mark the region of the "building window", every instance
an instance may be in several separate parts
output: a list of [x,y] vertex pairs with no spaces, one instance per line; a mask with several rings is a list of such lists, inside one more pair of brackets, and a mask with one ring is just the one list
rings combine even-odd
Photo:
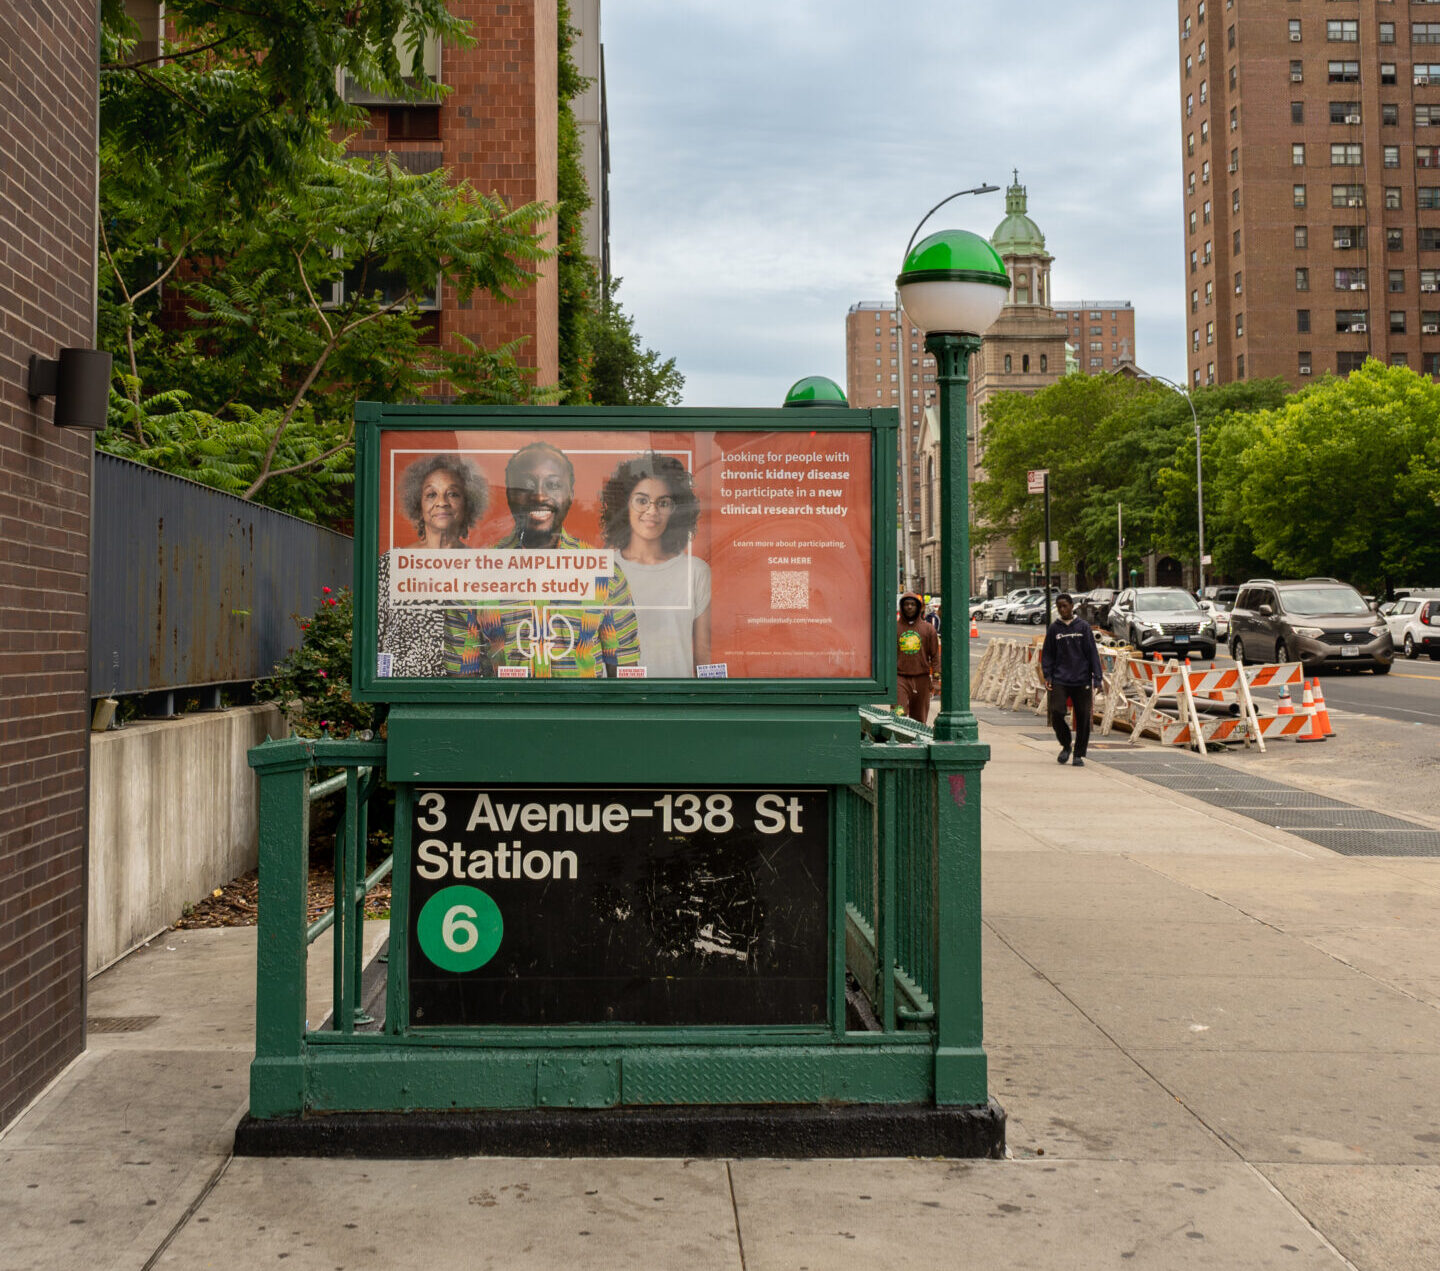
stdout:
[[1388,210],[1401,210],[1403,205],[1402,191],[1401,187],[1384,187],[1384,207]]
[[1193,156],[1195,152],[1195,136],[1193,132],[1187,135],[1187,153],[1189,156]]
[[1196,189],[1196,177],[1194,172],[1188,173],[1186,192],[1188,196],[1194,196]]
[[1367,310],[1336,310],[1335,317],[1335,329],[1337,333],[1363,333],[1368,330],[1367,317]]
[[1206,385],[1214,385],[1215,379],[1214,362],[1207,363]]
[[1200,131],[1201,144],[1208,143],[1208,132],[1209,134],[1208,120],[1202,120]]
[[1190,273],[1193,274],[1197,271],[1197,255],[1196,251],[1192,249],[1190,253],[1189,264],[1190,262]]
[[1197,227],[1197,216],[1196,212],[1192,210],[1188,215],[1189,232],[1192,236],[1196,233]]
[[1204,245],[1202,257],[1202,263],[1208,266],[1211,262],[1212,256],[1212,247],[1211,243],[1208,239]]
[[1382,164],[1384,168],[1396,169],[1400,168],[1400,146],[1385,145],[1382,149]]
[[1416,147],[1416,162],[1418,168],[1440,168],[1440,147],[1429,146],[1431,147]]
[[1357,124],[1361,123],[1360,114],[1360,103],[1351,101],[1330,101],[1329,106],[1329,123],[1334,124]]
[[1228,80],[1230,91],[1235,92],[1238,86],[1237,71],[1237,67],[1231,66],[1228,72]]
[[1309,270],[1305,267],[1297,267],[1295,273],[1295,287],[1298,292],[1306,292],[1310,289],[1309,284]]
[[1304,166],[1305,162],[1305,147],[1304,143],[1292,143],[1292,166]]
[[1327,63],[1329,83],[1358,83],[1360,79],[1359,61],[1331,61]]
[[1237,374],[1237,378],[1242,379],[1245,377],[1245,358],[1243,354],[1239,354],[1236,360]]
[[1201,169],[1201,180],[1203,184],[1208,184],[1210,179],[1210,162],[1207,160],[1202,162]]
[[1289,39],[1293,42],[1300,42],[1302,38],[1301,20],[1297,18],[1288,20]]
[[1337,250],[1345,250],[1362,249],[1366,246],[1365,229],[1364,225],[1337,225],[1332,228],[1332,247]]
[[1310,375],[1312,372],[1312,355],[1310,351],[1306,350],[1298,352],[1299,373],[1302,375]]
[[1201,40],[1198,47],[1197,63],[1202,64],[1206,61],[1207,51],[1206,40]]
[[[1238,125],[1238,107],[1231,107],[1229,114],[1229,128],[1231,132],[1237,131]],[[1204,125],[1202,125],[1202,139],[1204,135]]]
[[1206,103],[1207,99],[1207,89],[1208,81],[1202,80],[1199,86],[1199,100],[1202,105]]
[[1214,320],[1206,322],[1206,339],[1205,341],[1207,345],[1213,345],[1214,341]]
[[1290,105],[1291,123],[1299,125],[1304,123],[1304,101],[1292,101]]
[[1394,64],[1380,63],[1380,82],[1382,86],[1395,86],[1398,82],[1397,66]]
[[1406,330],[1406,315],[1405,311],[1389,311],[1389,329],[1392,333],[1403,334]]
[[1208,307],[1213,304],[1213,282],[1207,280],[1205,284],[1205,303]]
[[1233,232],[1232,239],[1232,253],[1238,255],[1241,250],[1241,243],[1240,230],[1238,229]]
[[1341,375],[1347,375],[1361,369],[1368,355],[1364,352],[1342,351],[1337,354],[1337,373]]
[[1364,207],[1364,187],[1360,185],[1339,184],[1331,186],[1331,207]]
[[1191,301],[1191,310],[1192,314],[1198,313],[1199,301],[1199,291],[1192,289],[1190,301]]
[[1423,64],[1418,62],[1413,65],[1413,83],[1418,86],[1428,85],[1440,81],[1440,63],[1432,64]]
[[1392,22],[1381,22],[1378,26],[1378,42],[1381,44],[1395,44],[1395,24]]
[[1418,248],[1422,251],[1433,251],[1440,250],[1440,228],[1430,227],[1421,227],[1417,229]]
[[1006,354],[1004,357],[1004,372],[1009,375],[1012,371],[1012,358],[1010,354]]
[[1030,354],[1022,354],[1022,373],[1029,373],[1030,367]]
[[1428,44],[1440,44],[1440,23],[1433,23],[1421,22],[1411,24],[1412,28],[1411,45]]
[[1427,127],[1440,125],[1440,105],[1416,105],[1414,109],[1414,119],[1416,127]]
[[1392,352],[1390,355],[1389,364],[1394,367],[1403,367],[1408,366],[1408,357],[1406,353],[1402,352]]
[[1186,78],[1187,77],[1191,76],[1193,60],[1191,56],[1187,54],[1184,65]]
[[1040,371],[1042,374],[1047,373],[1048,367],[1048,359],[1046,354],[1040,354]]
[[1200,333],[1198,328],[1192,329],[1192,351],[1198,351],[1200,342]]
[[1434,293],[1440,289],[1440,271],[1433,269],[1421,269],[1419,273],[1421,293]]
[[1296,311],[1296,329],[1297,333],[1309,333],[1311,330],[1311,312],[1307,309],[1301,309]]
[[1359,143],[1332,143],[1330,147],[1330,162],[1332,166],[1360,166],[1363,161],[1363,146]]
[[1304,249],[1308,248],[1308,227],[1303,225],[1294,226],[1294,246],[1298,249]]
[[1421,310],[1421,334],[1440,334],[1440,311],[1425,311]]
[[1367,289],[1367,270],[1363,268],[1336,268],[1334,272],[1334,289],[1344,291],[1358,291]]
[[1303,208],[1307,206],[1307,189],[1305,185],[1301,184],[1297,184],[1292,187],[1292,203],[1294,207]]
[[1238,189],[1232,190],[1232,212],[1238,213],[1240,209],[1240,193]]
[[1238,338],[1244,336],[1244,314],[1236,314],[1235,323],[1235,333]]
[[1381,119],[1382,125],[1389,126],[1398,125],[1398,105],[1391,103],[1381,105],[1382,116]]
[[1388,270],[1387,275],[1387,291],[1392,294],[1403,293],[1405,289],[1405,270]]
[[1427,376],[1440,377],[1440,353],[1424,353],[1422,360],[1423,371]]
[[1227,49],[1232,50],[1236,48],[1236,27],[1232,23],[1227,29]]
[[1202,211],[1203,223],[1207,225],[1211,223],[1211,201],[1205,200],[1202,206]]
[[1424,210],[1431,210],[1440,209],[1440,187],[1418,187],[1417,192],[1417,207]]
[[1334,19],[1326,21],[1326,37],[1328,42],[1358,42],[1358,20],[1350,19]]
[[1291,82],[1299,83],[1303,81],[1303,62],[1300,60],[1292,60],[1290,63],[1290,78]]
[[1403,229],[1397,227],[1385,229],[1386,243],[1386,249],[1392,251],[1398,251],[1403,249]]
[[1242,273],[1237,271],[1234,276],[1234,294],[1239,295],[1243,293],[1242,280]]

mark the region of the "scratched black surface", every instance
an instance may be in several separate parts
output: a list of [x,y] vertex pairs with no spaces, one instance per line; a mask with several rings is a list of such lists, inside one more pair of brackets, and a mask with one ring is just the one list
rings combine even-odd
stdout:
[[[720,792],[734,799],[736,827],[726,833],[663,834],[659,816],[635,820],[621,833],[529,833],[463,829],[480,787],[439,787],[450,813],[448,827],[434,835],[415,826],[413,844],[432,838],[461,843],[466,852],[520,839],[524,850],[573,850],[579,862],[576,880],[424,879],[412,867],[410,913],[410,1024],[417,1026],[596,1023],[773,1025],[823,1023],[827,1017],[827,942],[828,791],[822,788],[773,790],[801,802],[800,832],[761,833],[754,828],[754,799],[768,788],[684,788],[702,798]],[[457,975],[437,969],[421,952],[415,932],[418,913],[431,894],[458,882],[484,889],[500,907],[505,931],[496,957],[477,971]],[[642,810],[673,789],[528,788],[484,786],[494,801],[617,803]]]

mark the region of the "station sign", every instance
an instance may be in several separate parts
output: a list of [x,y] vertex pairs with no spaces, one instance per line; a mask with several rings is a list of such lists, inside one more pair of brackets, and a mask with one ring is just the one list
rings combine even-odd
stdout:
[[408,954],[410,1026],[629,1024],[817,1025],[827,1019],[829,792],[823,788],[629,788],[497,785],[416,787],[412,791]]

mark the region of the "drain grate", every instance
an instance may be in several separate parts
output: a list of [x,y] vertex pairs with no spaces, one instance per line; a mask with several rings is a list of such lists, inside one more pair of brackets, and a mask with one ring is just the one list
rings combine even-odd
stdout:
[[139,1016],[93,1016],[87,1018],[87,1031],[93,1033],[124,1033],[141,1031],[159,1019],[159,1015],[141,1015]]
[[1343,809],[1351,806],[1333,798],[1296,790],[1251,791],[1239,792],[1223,789],[1216,791],[1195,793],[1192,797],[1213,805],[1240,812],[1249,812],[1260,809]]
[[1361,830],[1323,830],[1307,829],[1292,832],[1311,842],[1346,856],[1389,856],[1428,857],[1440,856],[1440,832],[1428,830],[1389,831]]
[[1293,830],[1365,830],[1407,832],[1416,832],[1422,829],[1413,823],[1365,809],[1345,808],[1264,808],[1236,807],[1235,811],[1280,829]]

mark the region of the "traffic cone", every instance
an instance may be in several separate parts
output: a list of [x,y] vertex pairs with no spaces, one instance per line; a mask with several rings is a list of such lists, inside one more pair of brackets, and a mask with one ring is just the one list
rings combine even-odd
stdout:
[[[1223,689],[1217,687],[1211,689],[1207,695],[1209,700],[1223,703],[1226,699]],[[1216,669],[1214,661],[1212,660],[1209,670],[1213,673]]]
[[1318,716],[1315,709],[1313,695],[1308,680],[1304,685],[1302,701],[1302,713],[1308,717],[1308,726],[1301,729],[1294,739],[1298,742],[1317,742],[1325,740],[1325,735],[1320,727]]
[[969,635],[971,639],[978,638],[979,634],[978,627],[978,620],[972,615],[971,619]]
[[1276,715],[1291,715],[1295,713],[1291,697],[1288,686],[1282,686],[1279,694]]
[[1329,717],[1322,688],[1317,676],[1313,682],[1313,694],[1315,702],[1316,713],[1323,736],[1327,738],[1336,734]]

